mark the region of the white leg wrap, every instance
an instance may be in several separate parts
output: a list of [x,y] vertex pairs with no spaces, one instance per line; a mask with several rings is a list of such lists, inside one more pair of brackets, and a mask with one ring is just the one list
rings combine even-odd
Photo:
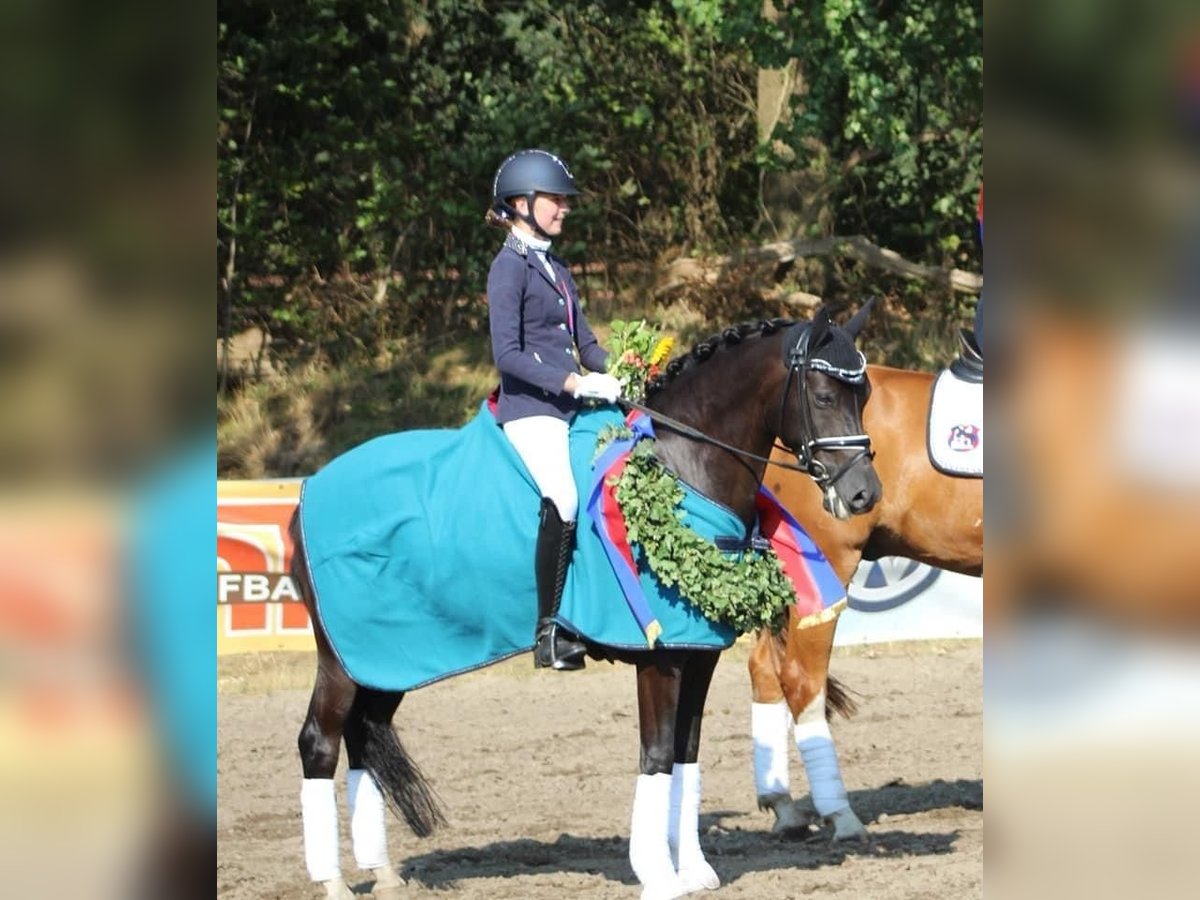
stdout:
[[306,865],[310,877],[314,882],[341,881],[339,854],[338,821],[333,779],[303,779],[301,797],[303,833]]
[[643,886],[643,900],[665,900],[684,895],[686,891],[673,866],[668,841],[668,825],[672,775],[664,773],[653,775],[638,775],[632,813],[630,837],[630,861],[635,875]]
[[825,718],[825,692],[821,691],[797,719],[794,733],[796,744],[802,758],[810,785],[814,805],[818,814],[825,818],[849,806],[848,796],[843,782],[831,733]]
[[698,838],[700,801],[702,783],[699,763],[684,764],[676,762],[673,767],[668,825],[668,842],[673,863],[684,886],[690,891],[705,889],[713,890],[720,886],[720,879],[704,857]]
[[347,783],[353,847],[356,862],[360,869],[379,869],[389,865],[386,837],[384,798],[370,773],[362,769],[349,769],[347,773]]
[[757,794],[760,798],[772,795],[789,794],[789,762],[788,749],[790,713],[785,702],[781,701],[777,703],[752,703],[751,718],[755,784]]
[[866,829],[850,806],[837,758],[836,751],[825,716],[825,692],[821,691],[798,718],[795,727],[795,739],[805,767],[815,808],[821,817],[831,819],[834,826],[834,840],[863,839],[867,837]]

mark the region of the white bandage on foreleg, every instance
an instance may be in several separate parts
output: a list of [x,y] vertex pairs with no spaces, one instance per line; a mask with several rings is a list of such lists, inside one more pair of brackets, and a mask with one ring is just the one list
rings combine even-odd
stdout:
[[311,880],[319,882],[340,879],[338,820],[333,779],[306,779],[302,783],[301,799],[303,832],[306,866]]
[[776,703],[752,703],[752,733],[755,786],[758,797],[789,793],[789,765],[788,732],[790,721],[790,713],[785,702],[781,701]]
[[347,773],[347,784],[354,856],[359,869],[377,869],[389,865],[386,838],[385,811],[384,799],[373,777],[366,770],[350,768]]
[[821,817],[829,816],[849,806],[848,796],[842,778],[832,737],[825,716],[826,697],[823,689],[796,720],[794,734],[796,744],[804,764],[815,809]]
[[643,886],[657,886],[677,879],[668,843],[668,825],[672,775],[668,773],[651,775],[641,774],[637,779],[631,821],[629,857],[634,873]]
[[698,826],[701,780],[699,763],[684,764],[674,763],[670,800],[670,815],[668,821],[668,839],[673,863],[678,870],[681,858],[685,860],[698,856],[703,858],[698,839]]
[[720,886],[720,880],[705,858],[699,842],[699,813],[702,783],[699,763],[675,763],[673,768],[668,827],[668,839],[672,861],[686,887],[692,890],[701,889],[715,889]]

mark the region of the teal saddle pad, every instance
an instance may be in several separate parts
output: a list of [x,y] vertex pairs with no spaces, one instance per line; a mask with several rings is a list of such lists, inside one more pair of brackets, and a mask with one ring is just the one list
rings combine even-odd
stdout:
[[[476,417],[464,428],[400,432],[376,438],[339,456],[304,483],[299,512],[318,619],[342,665],[357,683],[380,690],[409,690],[531,650],[538,613],[533,562],[541,494],[485,403]],[[583,504],[590,486],[598,436],[605,425],[620,425],[624,417],[614,408],[580,412],[570,430],[572,464],[581,501],[576,545],[557,619],[594,643],[625,650],[647,650],[646,642]],[[725,649],[737,637],[730,627],[708,620],[673,588],[664,589],[644,566],[638,576],[651,610],[663,628],[657,648]],[[687,489],[683,510],[686,524],[704,537],[744,537],[747,529],[729,509]]]

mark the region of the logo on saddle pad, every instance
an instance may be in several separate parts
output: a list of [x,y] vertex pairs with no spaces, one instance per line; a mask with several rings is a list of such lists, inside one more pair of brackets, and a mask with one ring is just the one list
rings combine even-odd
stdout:
[[958,424],[951,428],[947,442],[948,447],[957,452],[968,452],[976,449],[980,442],[980,430],[978,426]]

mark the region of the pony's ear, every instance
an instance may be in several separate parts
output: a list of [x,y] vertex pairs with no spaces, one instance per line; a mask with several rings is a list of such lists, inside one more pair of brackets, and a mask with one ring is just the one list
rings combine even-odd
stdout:
[[852,340],[856,339],[864,326],[869,316],[875,302],[876,297],[872,297],[867,300],[843,327],[843,329],[849,336]]
[[809,332],[808,347],[814,349],[822,344],[827,337],[832,327],[832,321],[825,305],[821,305],[813,314]]

